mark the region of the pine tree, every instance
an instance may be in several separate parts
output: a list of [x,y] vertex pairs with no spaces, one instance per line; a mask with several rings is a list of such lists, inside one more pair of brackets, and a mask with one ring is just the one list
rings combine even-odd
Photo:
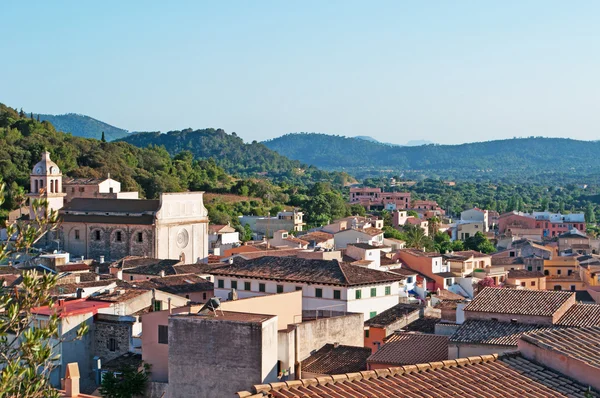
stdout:
[[40,122],[40,117],[38,113],[37,118],[37,122]]
[[33,120],[34,120],[33,114],[34,113],[30,112],[30,119]]
[[19,115],[22,119],[25,115],[24,110],[23,112],[23,108],[21,108],[19,114]]
[[104,131],[102,131],[101,137],[101,141],[104,142],[106,142],[105,135]]

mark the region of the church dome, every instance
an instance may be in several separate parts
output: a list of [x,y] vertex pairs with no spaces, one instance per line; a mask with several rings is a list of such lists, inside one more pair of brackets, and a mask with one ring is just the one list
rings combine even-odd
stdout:
[[42,153],[42,157],[40,161],[33,167],[32,171],[32,175],[60,175],[61,173],[59,168],[56,163],[53,162],[50,158],[50,153],[46,151]]

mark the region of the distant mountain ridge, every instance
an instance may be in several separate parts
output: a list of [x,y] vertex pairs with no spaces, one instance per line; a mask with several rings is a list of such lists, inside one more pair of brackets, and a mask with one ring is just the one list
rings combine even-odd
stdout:
[[371,142],[379,143],[391,146],[417,146],[435,144],[431,141],[425,140],[410,140],[405,144],[397,144],[385,142],[380,141],[372,137],[368,136],[356,136],[352,138],[354,138]]
[[130,135],[128,131],[111,125],[86,115],[71,113],[59,115],[41,114],[34,114],[34,117],[39,116],[40,121],[47,121],[53,124],[55,128],[59,131],[70,133],[75,136],[90,138],[101,139],[102,132],[104,132],[106,141],[113,141]]
[[344,170],[356,176],[376,175],[393,173],[409,175],[413,178],[422,177],[459,178],[478,178],[483,176],[500,180],[509,177],[527,178],[531,179],[540,174],[567,174],[573,176],[591,175],[596,180],[600,180],[600,162],[595,161],[600,147],[599,142],[573,140],[569,139],[533,137],[517,139],[510,139],[454,145],[391,146],[355,138],[312,133],[293,133],[263,142],[266,146],[289,158],[329,170]]

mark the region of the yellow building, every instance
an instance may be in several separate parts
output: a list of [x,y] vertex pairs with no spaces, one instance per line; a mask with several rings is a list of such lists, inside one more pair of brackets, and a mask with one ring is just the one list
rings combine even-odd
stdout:
[[580,267],[579,262],[576,257],[556,257],[551,260],[544,260],[544,275],[546,275],[546,284],[548,290],[569,290],[573,291],[578,290],[585,290],[585,285],[580,276]]

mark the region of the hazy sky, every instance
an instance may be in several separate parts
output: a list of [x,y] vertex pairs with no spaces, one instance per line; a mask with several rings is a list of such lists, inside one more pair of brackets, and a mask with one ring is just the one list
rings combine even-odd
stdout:
[[350,136],[369,135],[383,141],[402,143],[415,138],[442,143],[457,143],[518,136],[557,136],[598,140],[600,119],[600,1],[552,1],[548,0],[458,1],[257,1],[75,1],[2,1],[0,8],[0,102],[38,113],[83,113],[128,130],[170,130],[186,128],[220,127],[250,140],[261,140],[292,132],[320,132]]

